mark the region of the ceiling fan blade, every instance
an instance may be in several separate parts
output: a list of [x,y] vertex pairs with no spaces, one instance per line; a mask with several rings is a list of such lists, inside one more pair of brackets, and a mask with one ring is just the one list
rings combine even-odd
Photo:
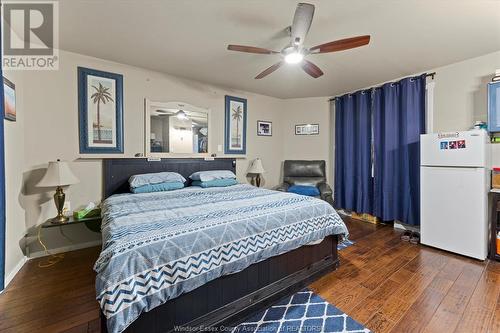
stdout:
[[276,70],[283,65],[283,61],[279,61],[281,62],[276,63],[263,71],[256,76],[255,79],[259,79],[263,78],[268,75],[275,71]]
[[315,9],[314,5],[306,3],[298,3],[294,16],[293,21],[291,28],[291,33],[292,43],[296,45],[302,45],[308,32],[311,25]]
[[363,35],[365,36],[360,36],[349,38],[339,40],[319,45],[313,47],[308,50],[312,53],[324,53],[340,51],[358,47],[366,45],[370,42],[370,35]]
[[244,52],[248,53],[261,54],[275,54],[280,52],[278,52],[262,48],[250,46],[236,45],[228,45],[227,49],[233,51]]
[[301,66],[304,71],[308,74],[314,78],[317,78],[323,75],[324,74],[320,68],[311,62],[307,60],[304,59],[302,62]]

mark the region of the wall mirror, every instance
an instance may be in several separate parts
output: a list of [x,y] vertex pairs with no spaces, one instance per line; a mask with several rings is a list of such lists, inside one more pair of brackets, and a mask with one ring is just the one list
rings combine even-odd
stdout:
[[145,107],[145,150],[146,156],[153,156],[162,157],[181,154],[195,155],[202,154],[208,154],[209,126],[209,110],[204,108],[191,105],[187,103],[179,102],[155,102],[146,100]]

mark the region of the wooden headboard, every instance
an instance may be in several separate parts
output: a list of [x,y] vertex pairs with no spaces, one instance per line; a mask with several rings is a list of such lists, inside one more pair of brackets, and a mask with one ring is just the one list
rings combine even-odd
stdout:
[[128,181],[131,176],[137,174],[150,173],[166,171],[170,171],[179,173],[187,179],[193,173],[198,171],[217,170],[229,170],[236,173],[236,160],[232,158],[220,158],[210,161],[205,160],[201,158],[174,158],[162,159],[158,161],[149,161],[145,158],[113,158],[111,159],[103,159],[104,199],[114,194],[129,192],[129,186]]

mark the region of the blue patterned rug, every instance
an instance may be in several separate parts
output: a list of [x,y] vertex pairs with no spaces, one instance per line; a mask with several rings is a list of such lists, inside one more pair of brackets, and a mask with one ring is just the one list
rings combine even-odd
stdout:
[[305,289],[293,295],[283,299],[267,309],[252,316],[245,322],[240,324],[234,328],[233,332],[238,333],[248,333],[252,332],[265,333],[289,332],[293,333],[346,332],[370,332],[369,330],[335,307],[308,289]]
[[346,240],[343,242],[338,244],[337,246],[337,250],[339,251],[344,249],[350,246],[355,244],[355,242],[350,240]]

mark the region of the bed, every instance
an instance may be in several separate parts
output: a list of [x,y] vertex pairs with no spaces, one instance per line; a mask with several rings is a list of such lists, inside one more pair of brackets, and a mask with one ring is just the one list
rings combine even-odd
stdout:
[[104,161],[105,200],[103,204],[103,249],[95,265],[97,299],[101,308],[102,332],[166,332],[182,330],[196,331],[210,329],[224,330],[254,311],[267,305],[279,298],[302,287],[316,277],[337,267],[338,263],[336,247],[339,235],[347,234],[347,229],[337,213],[327,204],[319,199],[263,189],[241,184],[223,188],[209,188],[189,187],[174,191],[139,194],[127,194],[127,179],[134,174],[162,171],[175,171],[187,178],[191,173],[202,170],[235,170],[235,159],[217,159],[213,161],[198,159],[168,159],[152,162],[142,159],[110,159]]

